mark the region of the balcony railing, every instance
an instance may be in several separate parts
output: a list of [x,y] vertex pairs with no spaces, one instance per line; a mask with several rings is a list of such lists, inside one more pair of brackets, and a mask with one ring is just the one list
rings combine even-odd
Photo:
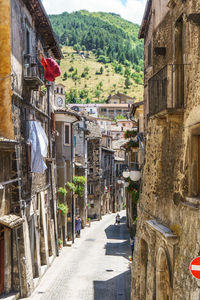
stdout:
[[148,81],[149,105],[149,114],[150,116],[158,113],[164,110],[169,109],[175,109],[184,107],[184,65],[178,65],[172,64],[174,65],[167,65],[158,72],[152,77]]
[[24,79],[26,82],[28,84],[32,86],[44,85],[44,68],[41,63],[37,57],[29,54],[25,54],[24,57]]

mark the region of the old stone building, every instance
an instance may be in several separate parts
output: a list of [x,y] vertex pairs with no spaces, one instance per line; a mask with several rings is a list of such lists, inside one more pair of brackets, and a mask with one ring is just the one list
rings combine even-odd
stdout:
[[[63,103],[61,108],[60,103],[55,111],[55,128],[58,133],[56,137],[56,154],[57,176],[57,186],[62,188],[66,188],[67,182],[72,182],[75,174],[75,153],[74,126],[81,118],[78,113],[69,109],[65,107],[65,103]],[[59,214],[58,223],[58,231],[59,237],[63,242],[64,246],[68,240],[74,241],[75,233],[75,226],[76,200],[73,193],[68,190],[68,193],[64,197],[60,197],[59,201],[64,204],[68,206],[68,213],[67,218]]]
[[112,104],[133,104],[135,99],[134,98],[127,95],[123,94],[119,92],[117,92],[117,93],[111,96],[110,94],[109,97],[108,97],[106,102]]
[[13,290],[25,297],[30,295],[42,275],[51,263],[57,252],[56,209],[55,172],[55,145],[54,138],[53,105],[54,91],[53,84],[44,81],[44,69],[40,62],[41,56],[61,59],[61,53],[48,18],[40,1],[23,1],[13,0],[11,1],[1,1],[0,10],[1,59],[0,64],[0,99],[1,103],[0,154],[1,159],[0,178],[0,294],[9,292]]
[[100,153],[101,155],[101,144],[102,136],[100,128],[96,120],[87,121],[87,126],[90,132],[89,133],[87,137],[87,152],[88,156],[87,165],[88,177],[87,175],[88,195],[88,200],[87,204],[88,208],[87,211],[89,219],[90,218],[95,218],[100,219],[101,217],[101,177],[102,173],[101,164],[100,157],[101,159]]
[[114,200],[113,187],[114,157],[114,152],[115,152],[112,148],[112,138],[110,134],[102,132],[102,136],[101,151],[100,157],[102,173],[101,182],[101,211],[102,215],[114,211]]
[[200,189],[200,158],[199,153],[200,145],[199,141],[200,131],[200,99],[199,95],[200,69],[199,59],[200,25],[200,2],[195,0],[186,1],[170,0],[148,0],[140,31],[139,38],[144,38],[145,54],[145,95],[144,99],[145,121],[145,162],[142,181],[142,190],[138,206],[138,214],[137,231],[132,270],[132,299],[157,299],[196,300],[200,299],[199,281],[193,277],[190,271],[190,261],[200,255],[200,237],[199,233],[200,221],[199,217],[200,201],[199,197]]

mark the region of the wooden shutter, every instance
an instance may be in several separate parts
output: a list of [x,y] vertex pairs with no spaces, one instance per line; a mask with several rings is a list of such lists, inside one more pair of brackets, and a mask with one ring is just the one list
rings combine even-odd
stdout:
[[70,142],[70,131],[69,133],[70,128],[69,125],[65,125],[65,144],[69,144]]
[[55,113],[52,112],[51,115],[51,129],[52,133],[55,132]]

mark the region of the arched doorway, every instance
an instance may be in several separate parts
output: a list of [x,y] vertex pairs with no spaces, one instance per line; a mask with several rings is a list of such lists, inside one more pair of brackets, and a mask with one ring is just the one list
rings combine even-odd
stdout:
[[167,257],[166,251],[162,248],[160,248],[158,252],[156,267],[156,299],[158,300],[162,299],[163,300],[170,300],[170,268],[169,261]]
[[146,299],[147,279],[147,275],[148,257],[148,245],[146,241],[142,239],[141,240],[141,257],[140,261],[141,267],[140,276],[140,299]]

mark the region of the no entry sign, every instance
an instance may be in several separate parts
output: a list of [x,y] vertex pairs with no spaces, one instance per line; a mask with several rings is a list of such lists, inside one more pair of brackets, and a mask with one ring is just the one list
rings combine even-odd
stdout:
[[196,257],[198,258],[193,259],[190,265],[190,270],[192,274],[195,278],[200,279],[200,257]]

